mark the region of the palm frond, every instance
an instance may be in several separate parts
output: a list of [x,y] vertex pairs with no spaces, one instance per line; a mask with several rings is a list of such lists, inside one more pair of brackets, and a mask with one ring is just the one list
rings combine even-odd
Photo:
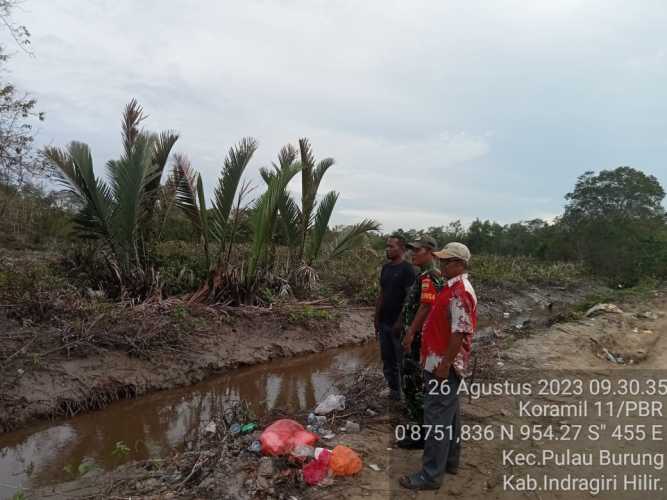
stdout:
[[135,138],[128,155],[115,162],[108,162],[108,173],[110,186],[116,205],[112,215],[113,220],[112,225],[114,237],[123,251],[121,258],[121,264],[127,266],[132,258],[138,260],[137,238],[140,219],[143,215],[145,189],[146,183],[151,181],[153,175],[150,150],[153,141],[147,134],[139,133]]
[[146,117],[143,113],[143,108],[134,97],[126,106],[123,114],[121,123],[122,129],[122,136],[124,152],[124,157],[129,157],[133,146],[140,133],[140,124]]
[[162,173],[166,165],[174,145],[179,138],[179,134],[173,131],[167,130],[169,131],[163,131],[156,136],[152,153],[152,162],[158,172]]
[[109,225],[113,204],[113,199],[108,186],[101,180],[95,177],[92,158],[89,147],[85,144],[72,141],[66,150],[50,147],[45,148],[45,155],[48,161],[55,167],[54,171],[57,181],[78,199],[83,209],[77,218],[77,222],[81,230],[89,236],[99,235],[108,240],[111,236]]
[[[302,168],[301,172],[302,186],[302,211],[305,217],[309,218],[312,212],[315,198],[315,194],[313,191],[314,186],[313,175],[313,171],[315,162],[311,146],[309,140],[306,138],[300,138],[299,143]],[[308,219],[307,223],[309,226],[310,222]]]
[[[273,172],[269,170],[269,169],[265,167],[261,167],[259,170],[260,175],[267,185],[271,183],[272,178],[276,175],[275,171]],[[273,165],[275,170],[277,171],[278,167],[274,164]]]
[[202,228],[201,218],[197,200],[197,196],[198,173],[192,168],[188,158],[183,155],[177,154],[174,157],[173,171],[172,175],[176,189],[176,205],[186,216],[190,221],[197,234],[201,236]]
[[319,162],[313,173],[313,179],[314,189],[315,193],[317,193],[322,179],[324,175],[329,168],[335,164],[335,160],[332,158],[325,158]]
[[324,196],[320,202],[314,218],[314,223],[311,230],[309,244],[306,256],[306,260],[309,266],[318,258],[322,242],[328,229],[328,224],[339,195],[336,191],[331,191]]
[[303,167],[301,176],[302,180],[301,207],[301,240],[300,257],[303,256],[308,235],[314,222],[313,216],[317,204],[316,200],[319,187],[323,177],[326,172],[334,163],[333,158],[326,158],[322,160],[316,165],[314,156],[310,142],[305,137],[299,140],[301,160]]
[[[229,231],[228,246],[226,261],[228,263],[230,258],[233,245],[235,241],[236,234],[241,216],[242,216],[248,208],[242,206],[244,198],[255,189],[247,178],[246,180],[242,182],[238,192],[236,205],[230,225]],[[221,244],[220,248],[221,252],[223,248]]]
[[214,193],[213,212],[214,216],[213,225],[213,233],[220,242],[224,240],[229,217],[241,178],[250,160],[258,147],[256,140],[248,137],[243,139],[234,147],[230,148],[224,164],[220,179]]
[[301,219],[301,212],[296,202],[287,191],[285,191],[279,203],[278,209],[280,214],[280,220],[287,239],[288,247],[293,248],[297,247],[299,243],[299,222]]
[[197,189],[198,203],[201,222],[201,232],[205,253],[207,268],[210,268],[209,232],[208,216],[207,213],[204,189],[201,175],[197,175]]
[[267,189],[258,200],[255,206],[252,221],[254,232],[253,242],[251,248],[251,256],[247,275],[250,280],[254,280],[256,273],[258,264],[264,253],[270,240],[275,224],[275,220],[280,200],[284,193],[288,183],[301,169],[301,165],[291,165],[273,177]]
[[186,216],[190,221],[197,234],[201,238],[205,253],[207,264],[210,263],[209,244],[209,232],[205,198],[201,176],[192,168],[188,158],[180,154],[175,154],[174,159],[173,171],[172,175],[176,189],[176,205]]
[[375,231],[379,230],[380,226],[378,222],[371,219],[364,219],[364,220],[345,229],[340,233],[334,241],[330,249],[323,258],[323,260],[330,260],[338,257],[361,243],[365,234],[371,231]]
[[161,182],[164,170],[166,166],[173,147],[179,138],[178,134],[172,131],[164,131],[159,134],[154,136],[152,143],[151,161],[153,169],[151,181],[146,184],[146,193],[156,192]]
[[299,138],[299,148],[302,165],[303,169],[309,168],[312,169],[315,165],[315,161],[314,156],[310,142],[307,138]]
[[164,185],[159,188],[158,193],[158,200],[157,204],[158,216],[158,224],[157,239],[160,240],[164,231],[167,222],[172,209],[176,206],[177,186],[175,177],[173,171],[168,177]]
[[278,163],[281,169],[285,169],[292,165],[295,161],[297,157],[298,153],[295,147],[290,144],[286,144],[280,151],[278,157]]
[[142,217],[140,221],[141,230],[143,234],[155,233],[154,214],[157,206],[161,191],[161,184],[163,173],[172,149],[178,139],[179,135],[171,131],[164,131],[159,134],[151,135],[150,145],[151,153],[151,163],[150,170],[147,174],[142,205]]

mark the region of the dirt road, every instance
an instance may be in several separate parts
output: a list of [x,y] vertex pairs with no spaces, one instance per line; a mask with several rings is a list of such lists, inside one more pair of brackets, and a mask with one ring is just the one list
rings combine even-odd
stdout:
[[[378,465],[382,470],[376,473],[366,466],[359,478],[346,481],[341,479],[331,491],[322,490],[318,498],[362,498],[375,499],[398,498],[434,498],[453,497],[461,500],[530,498],[537,500],[561,499],[576,500],[598,497],[606,499],[667,498],[667,480],[664,469],[651,462],[647,453],[652,450],[664,458],[667,447],[664,429],[661,440],[631,438],[620,444],[610,444],[608,440],[586,441],[585,432],[591,425],[603,425],[610,429],[622,420],[614,416],[594,416],[591,410],[586,418],[520,417],[519,409],[520,398],[503,395],[469,401],[463,397],[464,423],[497,429],[501,426],[542,425],[583,425],[584,433],[575,441],[564,441],[561,427],[560,438],[532,438],[522,442],[504,443],[496,434],[494,439],[472,438],[464,443],[462,465],[457,476],[447,476],[440,492],[422,492],[418,494],[401,489],[397,482],[399,476],[419,469],[421,452],[396,449],[393,444],[393,432],[396,425],[404,422],[396,410],[368,425],[362,434],[340,436],[340,441],[359,451],[366,462]],[[500,360],[490,378],[496,381],[532,382],[539,378],[565,380],[578,379],[595,384],[601,379],[646,381],[650,377],[667,378],[667,296],[657,293],[650,301],[621,305],[623,313],[607,313],[534,331],[517,338],[515,334],[502,334],[497,341]],[[529,468],[502,464],[502,451],[514,448],[516,452],[541,454],[544,449],[560,452],[614,448],[627,454],[642,454],[647,462],[642,466],[601,466],[595,459],[591,466],[567,464],[560,466],[551,463]],[[513,474],[519,479],[527,472],[537,475],[553,474],[559,477],[583,473],[592,477],[616,475],[617,491],[592,491],[579,488],[569,491],[557,491],[553,485],[539,491],[516,491],[503,480]],[[661,479],[664,490],[650,491],[631,491],[621,485],[623,473],[632,471]],[[530,398],[535,403],[560,403],[587,398],[586,393],[578,398],[550,396]],[[630,418],[631,425],[662,425],[664,412],[654,418]],[[665,404],[665,397],[645,397]],[[617,360],[622,359],[622,364],[611,362],[606,351]]]

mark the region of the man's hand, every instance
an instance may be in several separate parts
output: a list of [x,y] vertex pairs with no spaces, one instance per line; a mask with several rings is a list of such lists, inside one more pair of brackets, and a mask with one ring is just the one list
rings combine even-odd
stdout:
[[449,374],[451,364],[447,360],[443,359],[435,369],[433,374],[437,379],[443,380],[447,379]]

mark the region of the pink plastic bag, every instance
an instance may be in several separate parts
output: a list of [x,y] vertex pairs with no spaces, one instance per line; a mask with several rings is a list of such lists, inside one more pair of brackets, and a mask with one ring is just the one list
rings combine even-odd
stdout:
[[264,430],[260,437],[262,452],[267,455],[283,455],[291,453],[297,446],[304,445],[312,446],[318,441],[318,436],[310,432],[306,431],[302,425],[295,421],[290,419],[282,419],[276,421]]
[[308,485],[313,486],[319,484],[327,475],[329,471],[329,464],[331,457],[331,452],[325,448],[316,459],[307,464],[303,468],[303,474],[304,480]]

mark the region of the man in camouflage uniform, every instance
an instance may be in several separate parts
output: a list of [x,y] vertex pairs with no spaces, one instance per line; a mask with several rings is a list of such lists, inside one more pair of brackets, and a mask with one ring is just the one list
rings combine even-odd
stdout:
[[[410,418],[416,423],[421,425],[423,421],[423,383],[422,370],[420,363],[421,329],[429,313],[443,282],[432,253],[438,245],[433,238],[426,236],[406,246],[412,251],[412,263],[419,268],[419,273],[407,296],[403,311],[404,332],[402,342],[404,353],[402,367],[402,388]],[[422,441],[413,441],[409,438],[398,443],[398,447],[417,448],[423,446]]]

